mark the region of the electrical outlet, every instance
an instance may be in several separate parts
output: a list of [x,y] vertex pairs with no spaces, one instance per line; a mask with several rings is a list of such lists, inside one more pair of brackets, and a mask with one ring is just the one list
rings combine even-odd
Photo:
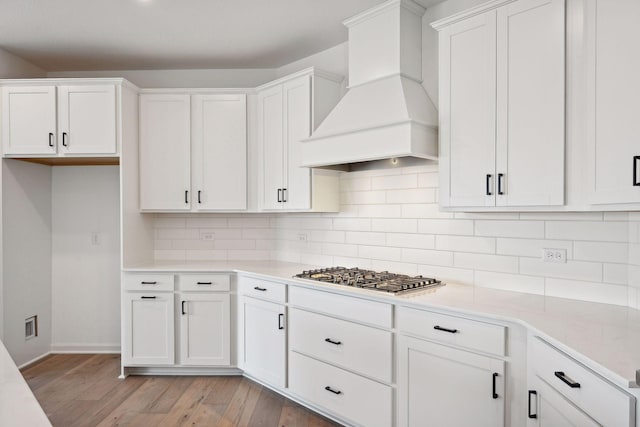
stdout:
[[309,240],[309,234],[307,233],[299,233],[298,236],[298,240],[301,241],[305,242]]
[[202,232],[200,236],[202,240],[204,240],[211,241],[215,239],[215,233],[213,232]]
[[545,248],[543,251],[543,258],[544,262],[555,263],[566,263],[566,249],[549,249]]

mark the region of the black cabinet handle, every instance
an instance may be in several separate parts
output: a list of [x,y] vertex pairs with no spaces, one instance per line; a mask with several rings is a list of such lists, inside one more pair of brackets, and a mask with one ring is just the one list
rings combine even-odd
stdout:
[[489,196],[493,195],[493,193],[491,191],[491,182],[492,174],[487,174],[486,177],[486,195]]
[[498,175],[498,195],[504,195],[503,186],[503,182],[504,174],[500,173]]
[[182,302],[181,300],[181,314],[184,315],[186,314],[185,307],[185,302],[187,302],[183,300]]
[[492,397],[493,399],[497,399],[499,397],[496,391],[496,379],[499,375],[499,374],[494,372],[492,375]]
[[53,139],[54,135],[53,133],[49,133],[49,138],[48,143],[49,147],[54,147]]
[[326,386],[325,389],[326,390],[334,394],[338,395],[342,394],[342,392],[338,390],[335,390],[329,386]]
[[199,204],[203,203],[201,201],[201,195],[202,191],[200,190],[198,190],[197,195],[197,200],[198,204]]
[[68,143],[66,141],[67,137],[67,133],[65,132],[63,132],[62,135],[62,144],[64,147],[68,147]]
[[458,329],[451,329],[439,326],[440,325],[437,325],[433,327],[433,329],[450,333],[457,333],[458,331]]
[[277,192],[277,201],[278,203],[282,203],[282,189],[278,189]]
[[157,283],[157,281],[142,281],[141,284],[144,285],[156,285]]
[[638,165],[640,162],[640,156],[634,156],[633,159],[633,186],[640,186],[640,178],[638,172]]
[[185,195],[184,200],[186,205],[187,204],[189,203],[188,196],[189,191],[187,190],[185,190]]
[[199,282],[201,281],[197,282],[197,285],[211,285],[214,283],[210,282]]
[[581,387],[580,383],[574,381],[565,375],[565,373],[561,371],[556,371],[555,370],[554,375],[567,385],[572,388],[579,388]]
[[335,341],[329,338],[326,338],[324,341],[328,343],[330,343],[336,345],[342,345],[342,342],[340,341]]
[[156,296],[141,296],[141,299],[156,299]]
[[528,393],[528,418],[533,419],[537,419],[537,414],[532,414],[532,409],[531,396],[534,395],[536,396],[536,401],[537,399],[537,392],[534,390],[529,390]]
[[283,330],[284,328],[284,315],[285,314],[282,313],[278,314],[278,328],[279,330]]
[[282,202],[286,203],[287,202],[286,195],[287,190],[288,189],[284,188],[282,190]]
[[260,291],[262,291],[263,292],[268,290],[266,288],[258,287],[260,286],[255,286],[254,289]]

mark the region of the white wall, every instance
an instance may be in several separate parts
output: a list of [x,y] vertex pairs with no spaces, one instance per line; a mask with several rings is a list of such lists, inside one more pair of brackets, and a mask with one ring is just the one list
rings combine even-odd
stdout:
[[348,72],[348,42],[343,43],[310,56],[280,67],[276,71],[278,77],[282,77],[300,70],[314,66],[318,67],[326,71],[341,75],[345,77],[345,82]]
[[[118,351],[120,347],[120,277],[119,166],[67,166],[69,167],[52,167],[52,351]],[[98,243],[91,242],[94,232],[98,238]]]
[[[3,267],[2,271],[4,308],[4,328],[3,341],[17,365],[21,365],[48,352],[51,339],[51,167],[14,160],[2,160],[2,191]],[[25,341],[24,332],[24,322],[27,317],[38,315],[38,337]]]
[[0,78],[29,78],[44,77],[47,73],[42,69],[27,61],[0,48]]
[[640,212],[630,212],[629,233],[629,270],[628,272],[629,278],[630,306],[640,309]]

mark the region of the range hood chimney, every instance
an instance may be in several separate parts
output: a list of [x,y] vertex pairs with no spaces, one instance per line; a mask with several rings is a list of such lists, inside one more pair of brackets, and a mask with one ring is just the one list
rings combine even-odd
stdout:
[[425,9],[411,0],[390,0],[342,22],[348,27],[349,89],[345,95],[308,139],[301,142],[302,166],[311,167],[343,167],[377,160],[405,158],[437,159],[437,131],[438,115],[435,107],[422,86],[422,19]]

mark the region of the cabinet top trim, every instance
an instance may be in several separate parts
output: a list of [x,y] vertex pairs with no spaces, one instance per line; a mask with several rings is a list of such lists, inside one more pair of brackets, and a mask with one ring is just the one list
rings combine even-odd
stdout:
[[322,70],[315,67],[310,67],[299,71],[269,82],[259,86],[254,89],[257,91],[261,91],[286,82],[293,79],[307,75],[311,75],[321,77],[333,81],[337,83],[341,83],[344,79],[344,77],[340,75]]
[[212,95],[221,94],[219,95],[228,94],[249,94],[253,93],[255,89],[251,88],[146,88],[138,90],[140,94],[173,94],[196,95]]
[[474,7],[449,16],[439,20],[435,21],[430,24],[433,28],[439,31],[448,26],[466,19],[483,13],[513,2],[517,0],[492,0]]
[[120,85],[128,87],[137,91],[141,90],[138,87],[129,81],[123,78],[39,78],[35,79],[0,79],[0,86],[38,86],[47,85],[51,86],[66,85],[86,85],[109,84]]

